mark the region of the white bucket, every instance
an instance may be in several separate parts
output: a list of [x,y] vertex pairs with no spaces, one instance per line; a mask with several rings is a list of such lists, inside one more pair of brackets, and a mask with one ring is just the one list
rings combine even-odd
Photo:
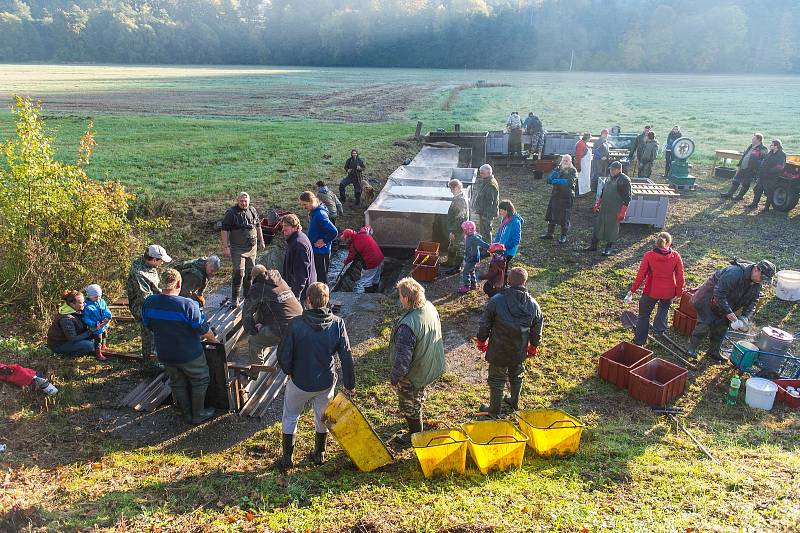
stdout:
[[776,291],[776,295],[779,299],[792,302],[796,301],[800,301],[800,271],[790,270],[781,270],[776,275],[777,282]]
[[747,379],[746,384],[745,400],[746,404],[753,408],[768,410],[772,409],[778,388],[777,384],[767,379],[754,377]]

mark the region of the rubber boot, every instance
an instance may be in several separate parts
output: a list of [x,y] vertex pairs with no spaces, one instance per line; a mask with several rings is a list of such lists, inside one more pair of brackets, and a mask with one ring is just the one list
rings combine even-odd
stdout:
[[727,360],[722,356],[720,352],[721,346],[721,342],[711,342],[708,350],[705,355],[716,362],[726,362]]
[[593,238],[591,241],[590,245],[586,248],[585,247],[584,251],[589,252],[597,251],[598,249],[599,240]]
[[764,192],[762,188],[758,186],[754,188],[754,197],[751,203],[746,206],[745,205],[746,209],[754,209],[758,207],[759,203]]
[[607,256],[611,255],[611,252],[613,243],[606,243],[606,245],[603,251],[601,252],[603,256]]
[[733,196],[740,184],[740,182],[734,181],[733,181],[728,191],[724,193],[720,194],[720,197],[727,198],[729,198]]
[[327,432],[323,433],[316,432],[315,435],[315,447],[314,451],[309,454],[310,459],[312,460],[315,465],[323,465],[325,462],[325,453],[328,434]]
[[95,346],[95,356],[97,360],[102,361],[106,361],[107,359],[103,354],[103,347],[100,341],[97,341],[97,343]]
[[511,391],[510,396],[504,397],[503,402],[513,409],[515,411],[519,409],[519,399],[523,383],[521,379],[516,381],[516,379],[510,383],[510,387]]
[[191,392],[191,413],[192,411],[191,423],[195,425],[201,424],[214,416],[215,412],[214,408],[205,408],[205,399],[207,387],[194,387]]
[[413,418],[405,417],[405,418],[409,431],[405,433],[398,435],[395,440],[400,444],[404,446],[411,446],[411,438],[412,434],[423,431],[423,425],[421,417],[419,418]]
[[742,182],[742,187],[740,191],[737,195],[732,198],[733,201],[738,201],[743,199],[743,198],[750,188],[751,184],[750,182]]
[[355,205],[360,205],[361,199],[361,191],[358,191],[354,193],[355,199]]
[[562,229],[561,235],[557,242],[560,244],[565,244],[567,241],[567,231],[566,229]]
[[690,340],[686,350],[690,357],[690,361],[697,361],[697,352],[701,339],[691,336]]
[[172,390],[175,401],[175,406],[178,411],[186,423],[191,423],[192,415],[191,417],[192,409],[191,398],[188,390],[184,388],[180,389],[173,388]]
[[555,228],[555,224],[548,224],[547,231],[546,233],[540,236],[541,239],[548,240],[552,240]]
[[501,404],[503,397],[503,390],[501,389],[490,388],[490,401],[489,405],[481,404],[479,410],[486,413],[491,417],[496,418],[500,416]]
[[282,455],[276,463],[277,468],[283,471],[286,471],[294,466],[293,458],[292,458],[295,445],[295,434],[284,434],[282,436]]

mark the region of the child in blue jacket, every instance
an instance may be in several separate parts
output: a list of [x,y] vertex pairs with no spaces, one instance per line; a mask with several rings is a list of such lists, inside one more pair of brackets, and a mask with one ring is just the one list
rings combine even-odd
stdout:
[[84,289],[87,295],[86,304],[83,311],[82,316],[83,321],[92,333],[93,338],[95,345],[95,355],[98,360],[103,361],[107,359],[103,354],[103,350],[107,348],[106,343],[109,326],[112,315],[105,300],[102,297],[102,288],[97,284],[91,284]]
[[490,245],[476,231],[476,224],[472,221],[466,220],[461,225],[465,240],[464,255],[464,264],[462,272],[462,276],[463,286],[458,289],[459,293],[463,294],[477,288],[477,277],[475,272],[476,266],[480,261],[481,257],[481,250],[488,250]]

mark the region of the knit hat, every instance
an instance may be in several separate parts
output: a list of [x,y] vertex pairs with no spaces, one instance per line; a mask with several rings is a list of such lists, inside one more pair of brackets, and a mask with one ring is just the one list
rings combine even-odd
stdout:
[[489,253],[504,253],[505,251],[505,245],[501,243],[494,243],[490,245],[489,250],[488,248]]
[[356,233],[353,229],[347,228],[342,233],[340,238],[344,240],[350,240]]
[[102,290],[99,284],[89,284],[84,290],[87,296],[91,298],[95,297],[102,298]]
[[476,226],[474,222],[469,220],[465,220],[461,225],[462,230],[469,234],[475,233],[476,229]]

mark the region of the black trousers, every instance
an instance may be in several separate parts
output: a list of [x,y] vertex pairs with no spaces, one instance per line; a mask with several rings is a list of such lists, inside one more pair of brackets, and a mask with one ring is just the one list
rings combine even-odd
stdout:
[[329,251],[327,254],[320,254],[315,251],[313,255],[314,259],[314,264],[316,273],[317,281],[321,283],[327,283],[327,272],[329,267],[331,255]]

